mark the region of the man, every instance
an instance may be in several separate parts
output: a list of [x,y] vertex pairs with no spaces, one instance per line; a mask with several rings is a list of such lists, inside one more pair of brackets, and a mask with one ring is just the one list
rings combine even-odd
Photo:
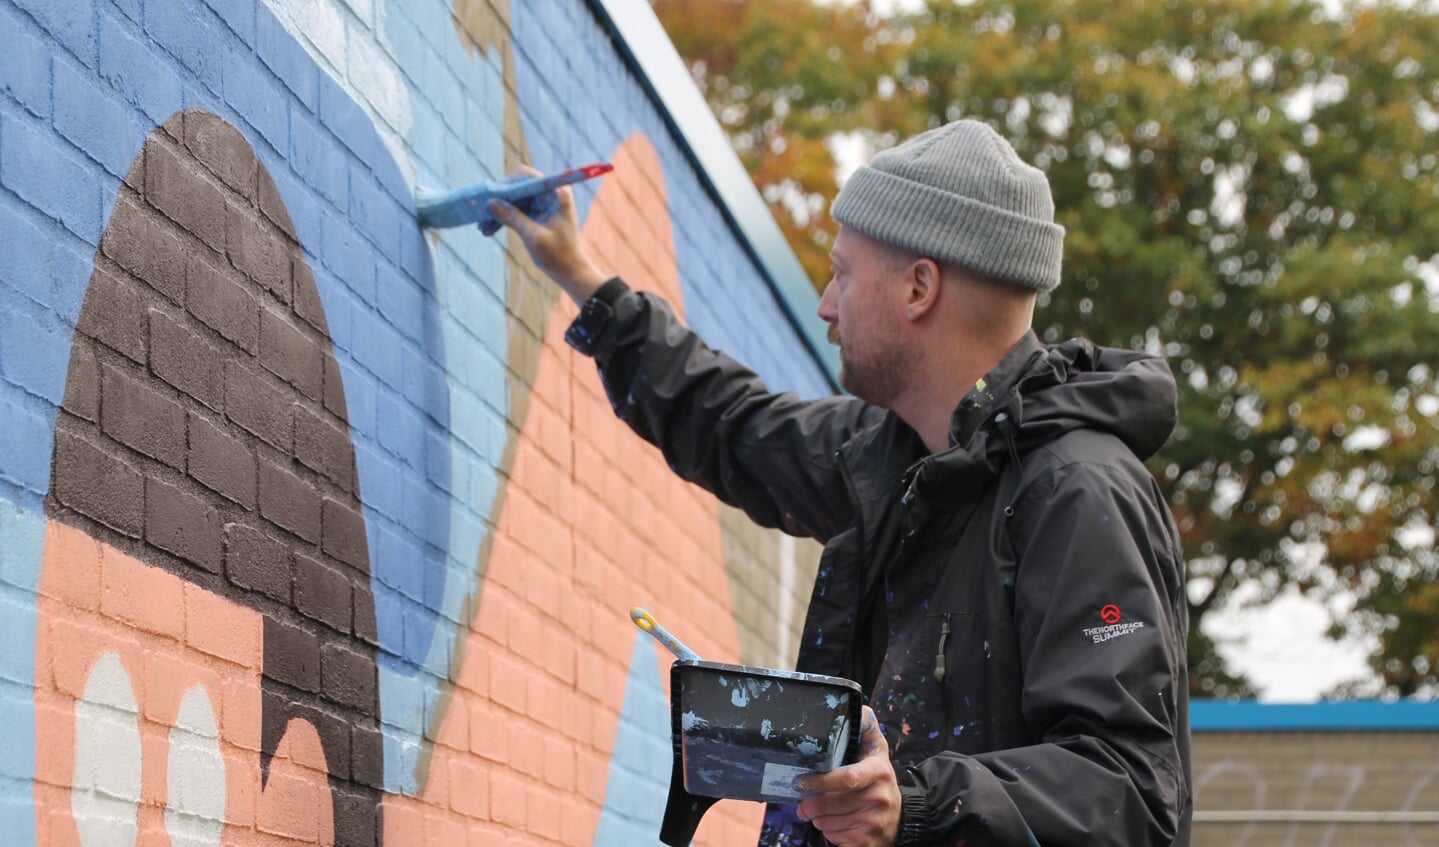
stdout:
[[661,448],[672,467],[761,523],[824,542],[797,669],[855,679],[869,692],[861,761],[799,782],[804,801],[768,813],[761,844],[1187,845],[1191,818],[1183,567],[1177,531],[1144,460],[1161,446],[1175,424],[1175,383],[1161,358],[1074,341],[1046,348],[1030,330],[1036,296],[1059,284],[1062,242],[1046,177],[984,123],[958,120],[879,154],[848,181],[832,207],[841,228],[832,252],[834,273],[818,308],[841,352],[841,383],[855,396],[806,402],[767,390],[756,376],[681,326],[663,302],[605,277],[580,249],[572,197],[562,195],[562,212],[543,226],[504,206],[493,212],[518,232],[538,265],[582,307],[566,339],[594,358],[616,411],[635,431]]

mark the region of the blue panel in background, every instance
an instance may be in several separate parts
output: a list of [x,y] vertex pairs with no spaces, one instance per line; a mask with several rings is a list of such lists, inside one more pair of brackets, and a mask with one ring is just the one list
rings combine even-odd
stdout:
[[659,651],[654,640],[637,633],[631,659],[624,700],[607,782],[606,795],[593,847],[630,847],[634,845],[659,845],[658,837],[669,788],[668,782],[673,763],[670,729],[670,708],[659,674]]
[[1191,702],[1191,727],[1194,732],[1253,731],[1364,731],[1439,730],[1439,701],[1335,701],[1304,704],[1282,704],[1245,701],[1196,700]]

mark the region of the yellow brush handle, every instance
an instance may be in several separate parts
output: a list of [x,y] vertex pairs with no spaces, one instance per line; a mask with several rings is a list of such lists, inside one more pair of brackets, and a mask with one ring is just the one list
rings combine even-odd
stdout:
[[670,650],[679,660],[699,661],[699,656],[661,626],[651,613],[641,607],[633,607],[630,612],[631,619],[640,630],[648,633]]

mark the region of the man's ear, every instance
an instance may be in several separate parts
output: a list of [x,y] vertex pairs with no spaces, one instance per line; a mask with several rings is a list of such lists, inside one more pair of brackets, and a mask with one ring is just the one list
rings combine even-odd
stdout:
[[941,269],[934,260],[927,258],[919,258],[910,265],[906,274],[906,316],[910,321],[919,320],[935,308],[941,295],[943,277]]

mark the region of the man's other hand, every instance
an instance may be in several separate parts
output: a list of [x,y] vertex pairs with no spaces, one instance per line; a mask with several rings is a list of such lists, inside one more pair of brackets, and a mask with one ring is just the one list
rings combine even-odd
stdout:
[[812,774],[797,779],[796,788],[808,796],[796,807],[800,818],[811,822],[825,837],[828,842],[839,847],[888,847],[896,842],[900,823],[901,797],[895,772],[889,758],[889,749],[873,711],[867,706],[863,708],[861,734],[861,758],[856,763],[821,774]]
[[[536,221],[509,203],[492,201],[488,210],[495,218],[516,232],[524,244],[536,266],[558,284],[578,304],[582,304],[606,281],[606,277],[597,269],[583,250],[572,190],[568,185],[557,189],[558,211],[543,223]],[[526,175],[539,176],[539,172],[532,167],[522,166],[519,170]]]

